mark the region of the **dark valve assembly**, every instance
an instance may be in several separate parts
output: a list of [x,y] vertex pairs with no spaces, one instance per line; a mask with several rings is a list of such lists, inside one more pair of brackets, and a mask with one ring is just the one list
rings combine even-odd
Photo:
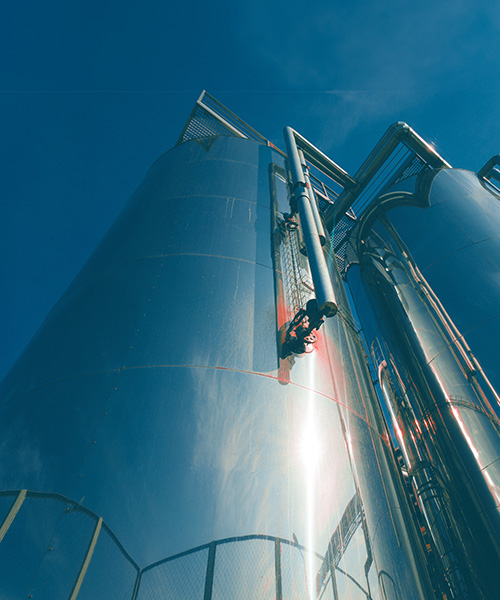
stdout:
[[299,354],[308,353],[312,351],[317,340],[316,332],[324,321],[324,315],[320,312],[316,299],[312,299],[307,302],[306,307],[299,310],[287,328],[281,347],[281,358],[283,359],[293,354]]

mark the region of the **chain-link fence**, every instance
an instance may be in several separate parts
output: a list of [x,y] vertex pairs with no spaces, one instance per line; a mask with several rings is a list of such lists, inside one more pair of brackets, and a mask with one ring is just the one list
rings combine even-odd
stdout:
[[330,600],[334,599],[329,562],[335,567],[333,562],[295,542],[267,535],[251,535],[215,541],[141,568],[135,561],[100,517],[80,504],[60,495],[23,490],[0,492],[0,596],[5,599],[16,598],[60,598],[94,600],[158,600],[162,599],[191,600],[198,598],[205,600],[239,599],[280,600],[318,599]]

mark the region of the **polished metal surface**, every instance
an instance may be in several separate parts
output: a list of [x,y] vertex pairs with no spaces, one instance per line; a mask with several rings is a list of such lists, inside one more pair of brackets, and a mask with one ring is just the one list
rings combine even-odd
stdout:
[[291,176],[293,204],[292,212],[297,212],[299,216],[299,228],[304,241],[305,248],[308,258],[314,290],[315,298],[320,313],[329,317],[334,315],[338,310],[335,295],[323,253],[321,236],[317,226],[318,224],[312,205],[315,199],[311,199],[308,184],[309,179],[304,170],[301,154],[297,146],[293,130],[287,126],[284,131],[285,139],[288,155],[288,160]]
[[500,439],[497,331],[500,318],[500,245],[497,225],[500,220],[500,203],[480,183],[475,174],[465,171],[446,169],[433,174],[421,176],[413,194],[399,192],[397,187],[385,195],[384,204],[374,205],[358,228],[355,243],[358,255],[347,275],[378,373],[379,381],[408,478],[425,521],[435,556],[439,558],[449,592],[456,598],[494,598],[499,588],[500,526]]
[[155,163],[121,215],[2,384],[0,464],[0,514],[3,538],[0,544],[0,592],[4,598],[192,598],[423,599],[432,597],[418,530],[401,483],[388,434],[333,258],[326,257],[340,312],[323,324],[313,353],[279,359],[279,331],[314,293],[307,258],[296,250],[296,232],[281,228],[289,197],[282,155],[265,146],[244,138],[212,137],[184,143],[167,153]]

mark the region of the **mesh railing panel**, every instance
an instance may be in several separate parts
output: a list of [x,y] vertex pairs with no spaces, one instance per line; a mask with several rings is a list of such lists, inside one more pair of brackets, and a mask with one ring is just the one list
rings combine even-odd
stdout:
[[[341,274],[344,275],[350,263],[349,258],[346,254],[346,245],[351,231],[368,206],[392,186],[414,175],[431,168],[427,161],[418,155],[403,143],[400,143],[356,197],[353,202],[351,209],[336,224],[331,238],[336,260]],[[319,205],[323,212],[329,208],[327,204]]]
[[241,600],[252,600],[258,598],[262,600],[276,600],[275,555],[275,545],[273,540],[256,539],[248,540],[243,543],[237,542],[224,543],[217,546],[213,587],[213,600],[230,600],[234,598]]
[[309,271],[307,267],[307,262],[300,250],[300,240],[297,228],[291,228],[283,221],[280,242],[280,258],[285,304],[289,313],[290,320],[300,309],[305,307],[307,301],[311,298],[314,291],[314,285]]
[[77,600],[94,600],[98,598],[109,598],[115,600],[128,600],[132,598],[139,570],[129,559],[115,539],[104,527],[100,534]]
[[299,551],[293,546],[286,544],[281,544],[281,558],[282,588],[283,600],[300,600],[308,597],[308,591],[306,581],[306,560],[303,552]]
[[[49,541],[49,545],[39,566],[30,591],[34,598],[69,598],[80,573],[96,524],[95,520],[86,514],[69,508],[64,510]],[[30,498],[27,502],[37,502],[36,498]]]
[[[97,515],[75,502],[56,494],[28,492],[14,519],[2,522],[6,533],[0,545],[0,598],[68,598],[77,596],[79,600],[163,600],[167,598],[174,600],[208,599],[215,600],[267,600],[332,599],[333,590],[328,563],[324,557],[292,542],[265,535],[256,535],[220,540],[166,559],[141,570],[104,522]],[[329,556],[334,557],[334,563],[340,562],[360,523],[360,503],[354,498],[346,509],[330,544]],[[11,506],[25,492],[0,492],[0,503]],[[359,590],[361,585],[356,582],[355,587]]]
[[349,234],[356,223],[357,219],[353,211],[349,210],[343,217],[336,226],[332,234],[332,244],[337,264],[341,273],[345,272],[347,266],[346,261],[346,247]]
[[337,589],[341,598],[366,599],[368,596],[368,582],[364,567],[364,559],[366,556],[366,541],[361,527],[353,532],[349,540],[349,547],[344,547],[344,552],[335,571]]
[[230,136],[235,134],[230,130],[224,124],[208,113],[201,106],[196,106],[195,110],[190,119],[178,142],[178,144],[186,142],[190,140],[211,136],[220,135]]
[[368,205],[390,187],[394,184],[431,167],[428,163],[405,144],[401,142],[385,161],[356,197],[352,205],[352,209],[359,218]]
[[[266,138],[259,133],[211,96],[204,91],[196,104],[177,142],[178,145],[193,139],[197,139],[209,136],[221,135],[241,137],[250,139],[266,145],[271,145]],[[279,149],[275,148],[278,152],[282,153]]]
[[[1,598],[26,598],[30,593],[43,561],[50,552],[52,537],[66,507],[64,503],[56,502],[49,498],[26,498],[0,545],[0,570]],[[12,493],[11,500],[15,500],[17,493]],[[89,543],[86,539],[85,545]]]
[[208,555],[208,548],[192,552],[185,555],[156,565],[144,571],[141,578],[137,600],[159,600],[165,598],[171,598],[177,600],[203,599],[204,595]]

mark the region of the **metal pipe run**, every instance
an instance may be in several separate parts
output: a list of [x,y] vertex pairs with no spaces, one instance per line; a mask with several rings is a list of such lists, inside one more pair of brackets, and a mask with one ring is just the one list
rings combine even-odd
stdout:
[[404,142],[406,146],[420,156],[433,168],[451,168],[451,165],[438,154],[435,149],[416,133],[410,126],[403,122],[397,122],[390,126],[354,176],[355,187],[345,187],[334,206],[325,214],[327,230],[332,230],[335,224],[344,216],[360,193],[372,179],[390,155],[396,148],[400,142]]
[[306,182],[295,138],[293,128],[285,127],[284,134],[293,186],[294,200],[296,204],[296,210],[299,214],[300,224],[309,262],[317,302],[319,311],[325,316],[333,316],[337,311],[337,305],[330,276],[324,256],[310,200]]
[[[478,178],[489,178],[492,174],[493,169],[500,164],[500,153],[491,157],[485,164],[477,173]],[[493,178],[498,179],[498,175]]]
[[327,240],[327,236],[325,233],[316,198],[314,191],[312,187],[308,171],[308,169],[302,150],[298,150],[299,157],[302,163],[303,172],[306,185],[313,214],[320,240],[322,246],[324,246]]
[[310,163],[343,187],[349,189],[355,186],[356,182],[351,177],[348,173],[317,148],[309,141],[296,131],[290,128],[292,132],[296,143],[303,151],[305,156]]

